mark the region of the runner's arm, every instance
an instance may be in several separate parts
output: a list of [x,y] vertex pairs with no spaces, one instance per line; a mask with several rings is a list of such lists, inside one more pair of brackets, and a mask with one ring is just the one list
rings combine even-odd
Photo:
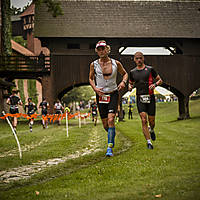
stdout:
[[128,76],[128,74],[122,65],[119,61],[116,61],[118,67],[118,71],[122,76],[122,80],[120,84],[118,86],[119,91],[120,90],[124,88],[125,88],[127,82]]
[[10,98],[8,98],[6,102],[9,106],[10,104]]
[[155,87],[161,85],[163,82],[160,76],[158,74],[155,79],[156,81],[156,82],[148,87],[151,89],[155,89]]

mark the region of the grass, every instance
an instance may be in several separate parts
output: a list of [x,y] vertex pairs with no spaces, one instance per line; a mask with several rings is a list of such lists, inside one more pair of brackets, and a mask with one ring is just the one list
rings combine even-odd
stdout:
[[[46,160],[53,157],[61,157],[75,153],[76,149],[80,151],[85,147],[92,148],[87,144],[94,132],[98,137],[98,145],[101,150],[95,153],[66,161],[66,162],[50,168],[33,176],[29,179],[12,182],[8,184],[0,184],[0,200],[16,199],[25,200],[40,199],[44,200],[57,199],[84,200],[88,199],[95,200],[109,200],[113,199],[118,200],[162,199],[171,200],[196,200],[200,199],[199,189],[200,187],[200,136],[200,101],[190,101],[190,107],[191,119],[187,120],[177,121],[177,102],[157,103],[156,131],[157,139],[154,143],[154,150],[148,150],[141,129],[141,123],[137,113],[136,108],[134,108],[133,120],[128,120],[126,115],[125,122],[121,122],[116,125],[117,131],[115,156],[111,158],[104,157],[106,145],[106,135],[100,123],[95,127],[90,123],[83,125],[81,129],[78,128],[77,121],[70,121],[70,137],[66,139],[64,125],[59,127],[55,125],[51,125],[49,129],[43,130],[39,124],[34,127],[34,133],[27,133],[27,128],[23,123],[19,125],[19,131],[18,135],[22,146],[26,144],[37,144],[44,139],[42,144],[23,152],[23,160],[20,160],[18,154],[8,157],[0,158],[0,170],[5,170],[11,168],[22,166],[41,160]],[[7,125],[1,122],[0,139],[0,152],[5,152],[11,149],[16,149],[16,145]],[[37,190],[40,195],[35,195]]]

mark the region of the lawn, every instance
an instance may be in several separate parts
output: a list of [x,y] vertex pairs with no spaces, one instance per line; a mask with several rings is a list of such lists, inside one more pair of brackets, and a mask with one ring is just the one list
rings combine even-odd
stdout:
[[[200,100],[190,101],[190,109],[191,119],[178,121],[177,106],[177,102],[157,103],[156,130],[157,140],[153,142],[154,150],[148,150],[141,129],[141,123],[137,113],[136,108],[134,108],[133,120],[128,120],[126,115],[124,122],[121,122],[116,125],[117,133],[116,139],[115,156],[110,158],[105,158],[106,142],[106,134],[100,122],[95,128],[90,119],[79,129],[77,120],[71,120],[69,124],[69,138],[67,138],[64,123],[60,126],[54,125],[50,125],[48,129],[43,130],[39,122],[35,125],[32,133],[28,132],[28,126],[25,122],[21,122],[18,127],[18,135],[23,151],[23,159],[20,160],[17,150],[16,143],[7,124],[0,121],[0,189],[0,200],[9,199],[31,200],[35,199],[50,200],[57,199],[62,200],[66,199],[75,200],[109,200],[113,199],[118,200],[162,199],[171,200],[195,200],[200,199],[199,189],[200,183]],[[18,179],[14,180],[9,176],[14,170],[17,174]],[[8,177],[1,175],[2,173],[7,174]]]

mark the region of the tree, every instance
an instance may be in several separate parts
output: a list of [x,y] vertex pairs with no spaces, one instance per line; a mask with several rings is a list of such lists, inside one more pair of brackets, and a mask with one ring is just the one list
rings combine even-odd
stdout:
[[58,15],[63,15],[63,13],[60,2],[58,2],[54,0],[33,0],[34,3],[39,6],[43,3],[45,3],[48,9],[48,12],[52,13],[52,16],[55,17],[60,16]]
[[10,14],[11,16],[10,7],[10,1],[6,0],[1,0],[2,16],[2,55],[6,56],[11,55],[12,51],[11,42],[11,21]]
[[63,96],[62,101],[68,105],[69,104],[73,102],[78,102],[82,101],[87,102],[91,99],[91,97],[95,95],[95,94],[91,87],[89,86],[82,86],[80,87],[76,87],[71,90]]

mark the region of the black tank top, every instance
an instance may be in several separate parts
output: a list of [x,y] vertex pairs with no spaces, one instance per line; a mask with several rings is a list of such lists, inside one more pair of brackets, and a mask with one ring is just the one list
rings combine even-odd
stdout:
[[11,106],[18,105],[19,101],[20,103],[20,98],[18,96],[12,95],[10,97],[10,102]]
[[35,111],[35,104],[34,106],[33,102],[29,102],[31,103],[28,103],[28,113],[34,113]]
[[40,105],[42,107],[42,111],[46,111],[47,109],[47,102],[41,102]]

